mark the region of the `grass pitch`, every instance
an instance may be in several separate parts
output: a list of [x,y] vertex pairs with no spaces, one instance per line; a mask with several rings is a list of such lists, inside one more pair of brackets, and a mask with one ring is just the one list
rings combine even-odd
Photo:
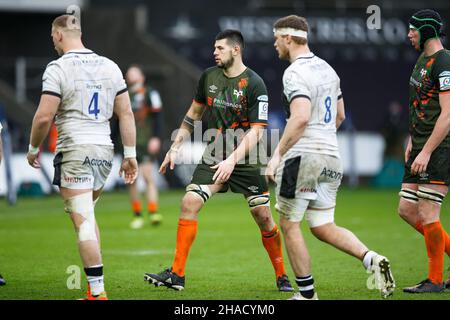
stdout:
[[[272,266],[262,245],[260,233],[249,212],[246,202],[242,196],[230,193],[215,195],[200,212],[198,234],[190,253],[186,273],[186,290],[179,292],[162,287],[157,288],[143,281],[143,272],[158,272],[171,265],[174,251],[180,199],[183,191],[171,191],[160,194],[160,212],[164,217],[163,223],[156,227],[148,224],[141,230],[131,230],[128,225],[132,217],[127,196],[125,192],[104,194],[96,208],[97,220],[100,226],[106,287],[110,299],[206,299],[243,299],[287,299],[291,294],[277,292]],[[16,207],[8,207],[3,199],[0,203],[0,273],[7,279],[7,285],[0,288],[0,299],[76,299],[85,295],[86,281],[81,267],[81,289],[68,289],[67,282],[71,274],[66,273],[70,266],[81,266],[76,243],[76,236],[70,220],[63,211],[62,200],[57,196],[36,199],[20,198]],[[336,214],[336,223],[350,229],[370,248],[390,258],[397,286],[393,299],[450,299],[450,293],[422,295],[408,295],[401,292],[402,287],[414,284],[427,277],[427,257],[423,238],[396,215],[398,199],[397,190],[354,190],[344,189],[339,192]],[[380,299],[378,291],[366,289],[368,276],[359,261],[315,239],[304,224],[302,228],[312,257],[312,267],[316,288],[321,299]],[[442,221],[445,228],[450,231],[449,200],[442,205]],[[295,279],[285,251],[286,267],[291,280]],[[447,271],[450,259],[446,256],[445,265]],[[273,211],[277,222],[278,215]]]

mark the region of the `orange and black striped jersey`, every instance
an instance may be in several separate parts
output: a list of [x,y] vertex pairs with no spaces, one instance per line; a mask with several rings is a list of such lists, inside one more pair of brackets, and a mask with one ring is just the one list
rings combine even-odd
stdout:
[[[443,49],[428,57],[423,52],[419,57],[413,70],[410,81],[409,116],[410,131],[413,149],[422,149],[432,132],[434,128],[441,111],[441,107],[439,101],[439,95],[446,94],[450,94],[450,51]],[[450,133],[448,133],[446,138],[441,142],[440,147],[450,147]]]
[[[221,68],[217,67],[213,67],[204,71],[199,81],[199,83],[193,100],[206,106],[206,118],[208,122],[208,128],[216,131],[215,137],[209,144],[207,149],[204,155],[209,152],[215,158],[214,162],[222,161],[227,157],[228,153],[232,152],[237,146],[235,133],[240,138],[253,125],[259,125],[266,126],[268,122],[268,109],[269,107],[267,90],[263,80],[258,74],[249,68],[246,68],[240,75],[230,78],[226,76]],[[222,138],[223,152],[217,152],[217,143],[220,136]],[[209,161],[214,161],[210,157]]]

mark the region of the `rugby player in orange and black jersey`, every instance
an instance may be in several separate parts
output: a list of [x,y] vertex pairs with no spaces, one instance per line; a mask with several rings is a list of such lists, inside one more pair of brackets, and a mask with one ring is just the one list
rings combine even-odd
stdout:
[[450,277],[444,285],[443,279],[444,257],[445,251],[450,257],[450,238],[440,221],[440,213],[441,205],[447,193],[450,180],[450,52],[444,48],[440,39],[443,34],[443,25],[441,17],[435,10],[425,9],[414,13],[409,22],[409,29],[408,38],[415,49],[422,52],[413,70],[410,80],[410,99],[409,104],[410,130],[410,138],[405,153],[405,170],[400,193],[401,197],[398,210],[401,217],[424,236],[428,258],[428,277],[416,285],[402,289],[408,293],[440,293],[450,286]]
[[[230,153],[234,151],[237,146],[237,141],[233,137],[235,130],[242,129],[242,134],[237,140],[242,139],[244,133],[253,125],[257,125],[266,126],[268,118],[268,98],[266,86],[260,76],[250,68],[246,68],[244,72],[237,76],[230,78],[225,75],[222,68],[216,66],[206,70],[200,78],[194,100],[199,103],[207,106],[206,111],[206,117],[208,125],[208,129],[217,129],[217,134],[208,145],[203,155],[203,161],[208,164],[216,164],[226,159]],[[223,139],[220,145],[224,148],[216,148],[219,137]],[[245,160],[245,165],[248,165],[248,155]]]
[[[216,36],[214,47],[214,57],[217,66],[206,70],[200,78],[195,96],[171,147],[160,168],[160,173],[165,173],[167,168],[174,169],[179,150],[194,130],[195,122],[201,120],[205,112],[208,120],[208,129],[212,129],[204,139],[212,138],[202,158],[202,163],[197,165],[182,201],[177,233],[175,256],[171,267],[159,273],[145,273],[145,279],[156,286],[163,286],[183,291],[185,283],[185,271],[188,255],[198,230],[198,214],[208,199],[218,192],[225,192],[230,188],[232,192],[240,193],[246,198],[251,213],[261,232],[262,242],[274,269],[278,291],[293,292],[293,288],[286,273],[283,258],[281,236],[270,210],[270,198],[267,182],[258,165],[258,159],[249,158],[257,163],[249,162],[248,154],[256,149],[268,120],[268,100],[267,91],[263,81],[255,72],[245,66],[242,60],[242,51],[244,47],[244,40],[239,30],[224,30]],[[243,139],[236,137],[240,130]]]
[[[443,49],[427,57],[423,51],[419,57],[413,70],[410,80],[410,98],[409,102],[410,114],[410,132],[412,140],[412,150],[422,149],[432,132],[439,116],[441,112],[441,108],[438,95],[450,93],[450,50]],[[450,148],[450,132],[442,142],[439,147],[444,148]]]

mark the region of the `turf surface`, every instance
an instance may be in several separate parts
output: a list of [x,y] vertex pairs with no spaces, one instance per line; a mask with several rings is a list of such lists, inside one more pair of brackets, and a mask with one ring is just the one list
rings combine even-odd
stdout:
[[[291,294],[277,292],[271,264],[263,247],[258,229],[250,215],[245,201],[240,195],[232,194],[219,195],[210,200],[200,214],[198,234],[190,253],[186,273],[186,289],[182,292],[151,286],[143,281],[143,272],[159,272],[172,263],[180,201],[183,191],[173,191],[160,194],[160,211],[164,216],[163,224],[156,227],[148,224],[141,230],[130,230],[129,225],[131,217],[127,195],[123,192],[104,194],[96,209],[97,218],[101,231],[106,286],[109,299],[287,299]],[[7,279],[7,285],[0,288],[0,299],[76,299],[84,295],[86,286],[85,279],[82,271],[81,289],[67,289],[67,282],[71,274],[66,273],[68,266],[81,266],[76,244],[76,237],[70,220],[64,212],[62,202],[58,196],[43,198],[20,198],[16,207],[8,207],[3,198],[0,204],[0,273]],[[397,286],[393,299],[450,299],[450,293],[422,295],[406,295],[401,292],[401,288],[418,282],[427,277],[427,257],[423,238],[399,218],[396,212],[398,199],[397,190],[354,190],[344,189],[339,192],[336,219],[337,224],[349,228],[370,248],[387,256],[391,261]],[[368,277],[360,262],[315,239],[303,225],[306,240],[312,257],[312,267],[316,288],[321,299],[379,299],[379,293],[366,287]],[[449,200],[442,205],[442,221],[445,228],[450,231]],[[293,279],[286,253],[285,259],[289,276]],[[446,256],[445,269],[449,267],[449,260]]]

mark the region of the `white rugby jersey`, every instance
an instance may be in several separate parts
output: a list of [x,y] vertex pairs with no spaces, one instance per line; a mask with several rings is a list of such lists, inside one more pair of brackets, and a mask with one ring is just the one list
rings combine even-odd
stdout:
[[311,102],[311,116],[304,133],[297,143],[290,149],[286,155],[287,158],[294,157],[299,152],[310,152],[322,154],[326,154],[339,157],[336,129],[337,102],[342,96],[339,77],[332,67],[324,60],[311,53],[300,55],[285,71],[283,77],[283,88],[286,116],[290,118],[290,110],[289,105],[295,98],[300,97],[308,98]]
[[116,96],[127,91],[126,85],[121,71],[115,63],[106,57],[100,56],[88,49],[70,50],[58,59],[48,64],[43,76],[42,93],[54,95],[62,99],[56,115],[55,123],[58,131],[57,152],[67,150],[76,145],[89,144],[112,146],[109,120],[113,114],[114,101]]

